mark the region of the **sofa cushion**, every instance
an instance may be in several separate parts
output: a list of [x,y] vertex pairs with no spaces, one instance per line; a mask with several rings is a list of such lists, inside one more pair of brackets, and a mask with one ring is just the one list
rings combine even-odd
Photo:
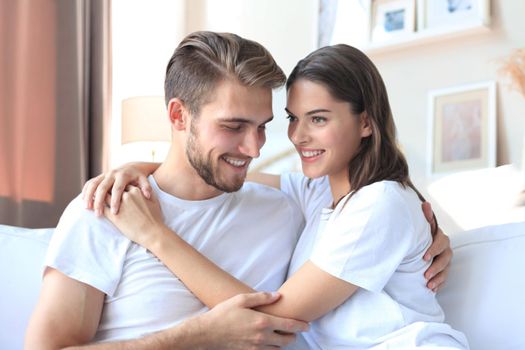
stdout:
[[494,350],[525,349],[525,277],[525,222],[519,222],[480,228],[456,234],[450,238],[454,254],[447,283],[438,293],[438,298],[445,312],[447,322],[455,328],[465,333],[469,341],[471,349],[482,350]]
[[[454,257],[447,283],[438,293],[438,298],[446,314],[446,321],[455,328],[465,333],[473,350],[504,350],[525,349],[525,299],[522,294],[525,289],[525,279],[522,274],[525,269],[525,222],[486,227],[460,233],[451,237],[451,243],[454,250]],[[0,349],[18,350],[23,348],[23,339],[27,323],[38,298],[45,254],[53,229],[29,229],[0,225],[0,280],[2,284],[0,291]]]
[[514,222],[520,222],[525,220],[525,205],[523,205],[523,190],[525,190],[525,174],[514,165],[510,164],[492,168],[488,168],[454,173],[434,180],[427,188],[430,195],[429,201],[445,212],[437,212],[439,218],[443,218],[442,223],[452,222],[444,226],[446,232],[461,232],[491,225],[499,225]]
[[45,254],[53,229],[28,229],[10,226],[0,225],[0,279],[1,283],[0,300],[0,349],[18,350],[23,348],[23,340],[26,327],[30,316],[39,296]]

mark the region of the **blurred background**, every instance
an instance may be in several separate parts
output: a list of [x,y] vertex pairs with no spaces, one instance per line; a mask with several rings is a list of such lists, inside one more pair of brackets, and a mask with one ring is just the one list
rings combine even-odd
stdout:
[[[163,85],[166,63],[184,35],[196,30],[228,31],[263,43],[288,75],[299,59],[320,46],[344,42],[359,47],[373,60],[384,78],[397,126],[399,142],[408,160],[412,177],[416,185],[431,201],[443,227],[450,233],[478,226],[525,217],[522,193],[525,186],[525,82],[519,80],[525,69],[525,54],[518,50],[525,47],[525,2],[501,0],[286,0],[0,0],[0,211],[0,223],[30,227],[54,227],[67,203],[79,193],[83,182],[103,171],[129,161],[162,161],[169,145],[168,121],[162,106]],[[453,163],[452,171],[436,172],[434,148],[442,147],[436,121],[441,115],[434,106],[443,98],[464,98],[466,92],[476,90],[480,82],[488,86],[481,114],[480,141],[482,148],[479,164]],[[268,128],[267,141],[260,158],[253,162],[253,168],[276,173],[301,169],[286,137],[285,90],[274,92],[274,120]]]

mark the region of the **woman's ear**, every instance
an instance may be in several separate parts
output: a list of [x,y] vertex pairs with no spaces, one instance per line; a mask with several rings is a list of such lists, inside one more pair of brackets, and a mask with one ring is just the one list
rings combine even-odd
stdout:
[[181,100],[177,98],[172,98],[168,103],[168,114],[171,125],[177,130],[185,130],[189,123],[189,115],[187,110],[184,104]]
[[363,138],[368,137],[373,134],[372,133],[372,126],[370,122],[370,120],[366,112],[362,112],[360,116],[361,136]]

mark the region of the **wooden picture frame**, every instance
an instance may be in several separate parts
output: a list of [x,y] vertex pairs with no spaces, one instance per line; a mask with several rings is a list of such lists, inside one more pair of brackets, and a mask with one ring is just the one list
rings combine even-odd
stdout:
[[373,43],[384,42],[391,39],[404,36],[415,31],[415,0],[373,0],[371,8],[371,26],[370,41]]
[[427,153],[428,161],[427,174],[432,176],[466,170],[492,167],[496,166],[496,86],[494,81],[484,82],[430,91],[428,105],[428,140]]
[[418,30],[430,29],[446,27],[458,27],[470,24],[475,24],[490,25],[490,0],[417,0],[417,24]]

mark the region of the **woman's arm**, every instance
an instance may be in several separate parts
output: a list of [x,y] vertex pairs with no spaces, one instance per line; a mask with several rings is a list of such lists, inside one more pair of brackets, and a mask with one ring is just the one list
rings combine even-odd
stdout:
[[[121,210],[117,216],[106,209],[105,215],[130,239],[150,250],[156,256],[204,303],[211,308],[221,302],[238,294],[253,292],[251,288],[224,271],[197,251],[163,224],[159,205],[155,198],[151,200],[145,199],[141,194],[139,189],[133,189],[123,194]],[[342,303],[357,290],[356,286],[336,278],[318,268],[309,261],[278,290],[282,297],[274,304],[259,309],[272,315],[306,321],[311,321],[325,314]]]
[[[132,163],[127,163],[117,168],[106,173],[101,174],[87,181],[84,185],[82,191],[82,198],[85,203],[85,207],[89,209],[93,209],[97,215],[101,215],[104,210],[106,195],[111,194],[111,202],[109,204],[114,213],[118,213],[122,195],[129,184],[141,188],[143,195],[149,198],[151,194],[151,187],[147,179],[148,176],[156,171],[161,163],[137,162]],[[248,173],[247,180],[272,187],[280,190],[280,176],[256,172]]]
[[132,185],[141,188],[144,196],[149,199],[152,190],[147,178],[151,174],[156,171],[161,163],[134,162],[136,163],[128,163],[106,173],[104,173],[87,181],[83,187],[82,192],[82,199],[84,200],[86,208],[94,210],[96,214],[100,216],[104,210],[106,196],[111,193],[111,200],[110,207],[115,214],[118,213],[122,195],[128,185]]
[[[86,203],[86,208],[94,209],[100,216],[104,209],[104,202],[106,195],[111,194],[110,207],[114,214],[118,213],[120,205],[120,200],[124,191],[128,185],[134,185],[140,187],[144,195],[148,198],[151,194],[151,187],[146,177],[158,168],[159,163],[129,163],[107,173],[98,176],[90,180],[85,184],[81,195]],[[450,241],[440,228],[438,227],[431,246],[425,255],[425,260],[433,262],[424,274],[427,281],[427,287],[435,292],[446,281],[453,253],[450,247]],[[280,176],[261,173],[249,173],[247,179],[252,181],[280,189]],[[423,210],[428,221],[434,227],[434,218],[429,202],[423,203]]]
[[247,178],[248,181],[254,182],[272,187],[273,187],[280,190],[281,186],[280,182],[281,178],[280,175],[275,175],[257,172],[250,172],[252,173],[248,173]]

